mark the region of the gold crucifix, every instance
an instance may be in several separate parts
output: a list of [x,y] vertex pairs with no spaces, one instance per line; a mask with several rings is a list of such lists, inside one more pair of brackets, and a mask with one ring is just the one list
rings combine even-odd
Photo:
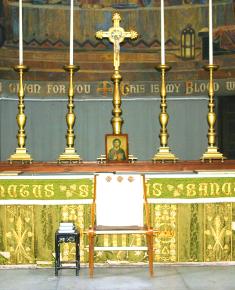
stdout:
[[119,25],[122,17],[116,12],[113,16],[112,20],[114,24],[108,31],[100,31],[96,32],[96,38],[101,39],[107,37],[114,46],[114,61],[113,59],[114,67],[114,72],[112,78],[114,84],[113,95],[113,106],[111,123],[113,128],[113,134],[117,135],[123,133],[121,132],[122,128],[123,120],[121,116],[122,112],[121,107],[120,84],[122,78],[119,71],[120,61],[120,45],[124,40],[125,38],[129,38],[134,39],[138,37],[138,33],[132,30],[127,32]]
[[114,70],[117,71],[119,70],[120,62],[120,43],[122,43],[123,42],[125,38],[135,39],[138,37],[138,33],[132,30],[128,32],[123,29],[119,24],[120,24],[121,18],[119,14],[115,13],[112,18],[113,22],[113,27],[109,28],[109,30],[107,31],[103,31],[101,30],[96,32],[96,36],[98,39],[107,38],[108,38],[110,42],[114,44]]

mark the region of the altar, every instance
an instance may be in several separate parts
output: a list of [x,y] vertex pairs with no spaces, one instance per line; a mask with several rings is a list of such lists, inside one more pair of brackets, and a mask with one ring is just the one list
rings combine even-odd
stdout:
[[[197,161],[178,162],[174,164],[165,163],[159,164],[148,162],[105,164],[98,164],[94,162],[85,162],[81,164],[64,164],[60,165],[53,163],[15,164],[14,168],[6,162],[0,163],[0,265],[16,265],[28,264],[40,266],[52,266],[54,259],[54,235],[60,221],[73,221],[80,230],[81,236],[81,262],[86,264],[88,260],[88,246],[87,231],[91,223],[91,206],[93,195],[93,187],[94,175],[98,172],[124,172],[130,175],[134,172],[144,174],[147,184],[147,197],[150,205],[151,225],[155,231],[154,240],[154,262],[166,263],[193,262],[230,262],[234,260],[235,251],[234,244],[233,222],[235,194],[235,164],[233,160],[222,163],[204,163]],[[145,251],[118,251],[96,252],[95,263],[124,263],[139,264],[147,262],[147,257]],[[124,235],[99,236],[97,242],[99,246],[142,246],[145,240],[140,236],[129,238]],[[75,250],[73,245],[65,244],[62,250],[63,259],[69,261],[74,254]]]
[[[89,0],[82,4],[70,2],[70,9],[65,2],[35,5],[38,1],[13,3],[4,4],[7,20],[5,46],[0,51],[1,63],[4,68],[0,81],[1,136],[0,155],[0,265],[27,265],[53,267],[55,260],[55,233],[62,222],[74,224],[80,235],[80,256],[82,265],[91,264],[88,254],[92,252],[92,265],[94,244],[108,250],[95,252],[94,261],[101,264],[129,264],[162,263],[233,263],[235,256],[235,205],[235,163],[233,155],[227,155],[223,141],[233,136],[231,122],[226,136],[219,137],[225,126],[223,122],[225,118],[216,104],[221,82],[233,95],[232,84],[234,72],[231,59],[217,59],[213,63],[213,25],[221,24],[221,14],[225,15],[222,25],[234,24],[232,1],[193,5],[182,4],[181,9],[176,5],[164,7],[164,1],[151,7],[141,6],[138,3],[114,9],[123,9],[121,15],[105,2],[94,11]],[[96,191],[96,175],[100,173],[117,175],[127,174],[124,179],[127,185],[134,180],[132,175],[140,175],[145,204],[149,205],[146,230],[148,252],[144,251],[145,241],[141,234],[129,235],[123,232],[111,235],[95,235],[93,201]],[[194,37],[201,29],[209,38],[209,64],[201,63],[200,40]],[[62,261],[74,261],[75,248],[73,244],[65,243],[61,248]],[[224,67],[219,74],[220,82],[215,81],[218,67],[217,63]],[[15,64],[14,73],[8,71],[9,59]],[[16,62],[15,46],[19,43],[19,62]],[[115,208],[116,202],[122,204],[119,197],[112,200]],[[102,205],[102,185],[98,201]],[[135,251],[125,251],[129,246],[136,247]],[[38,15],[44,20],[38,26]],[[33,67],[27,79],[28,66]],[[58,19],[63,20],[58,31]],[[203,84],[200,90],[194,87],[198,84]],[[230,147],[234,148],[233,140],[229,140]],[[216,126],[217,112],[220,120]],[[110,250],[111,246],[117,247],[116,251]],[[127,216],[131,212],[126,205]],[[224,96],[224,88],[219,95]],[[169,72],[172,66],[175,71]],[[205,71],[201,72],[202,64]]]

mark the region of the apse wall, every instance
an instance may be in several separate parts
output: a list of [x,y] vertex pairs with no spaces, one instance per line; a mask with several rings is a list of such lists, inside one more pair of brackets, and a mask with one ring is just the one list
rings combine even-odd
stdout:
[[[63,152],[66,145],[66,141],[65,136],[67,127],[65,117],[67,110],[67,96],[54,99],[39,97],[35,98],[25,98],[25,112],[27,117],[27,121],[25,129],[27,134],[26,147],[31,154],[34,160],[41,161],[56,161],[59,155]],[[208,126],[207,124],[208,100],[207,96],[188,97],[182,96],[173,97],[168,96],[168,109],[169,116],[168,131],[170,135],[168,143],[173,153],[182,160],[198,160],[207,148],[207,134]],[[122,133],[128,133],[129,139],[129,153],[135,155],[140,160],[151,160],[160,145],[158,136],[160,131],[159,119],[160,107],[160,99],[158,98],[132,99],[127,99],[123,98],[122,106],[124,123]],[[105,134],[112,133],[112,128],[110,122],[112,115],[112,98],[107,99],[91,100],[75,99],[75,113],[77,118],[74,129],[76,137],[75,142],[75,147],[83,159],[89,161],[96,160],[97,157],[105,153]],[[17,97],[7,96],[3,93],[0,102],[0,137],[1,135],[0,147],[1,161],[5,160],[14,152],[17,145],[17,138],[16,140],[17,128],[16,118],[17,110]]]

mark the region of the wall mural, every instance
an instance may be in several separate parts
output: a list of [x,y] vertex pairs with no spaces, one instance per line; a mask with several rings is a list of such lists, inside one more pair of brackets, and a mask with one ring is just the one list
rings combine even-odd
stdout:
[[[123,26],[134,28],[139,32],[140,36],[135,42],[127,40],[122,44],[124,51],[154,51],[160,49],[160,0],[131,0],[127,1],[119,0],[114,1],[102,0],[75,0],[74,42],[75,50],[87,51],[94,50],[104,50],[111,49],[110,43],[106,40],[97,40],[95,37],[95,32],[100,29],[106,29],[110,27],[112,15],[114,11],[118,11],[122,16],[123,22]],[[165,0],[166,48],[175,58],[188,59],[201,58],[201,52],[204,59],[207,58],[207,51],[208,1],[204,0]],[[37,49],[60,49],[69,46],[69,0],[27,0],[23,2],[24,40],[24,46]],[[235,51],[235,30],[233,4],[233,0],[213,1],[215,55],[216,54],[230,53]],[[10,1],[0,0],[0,45],[11,46],[18,46],[18,2],[14,1]]]

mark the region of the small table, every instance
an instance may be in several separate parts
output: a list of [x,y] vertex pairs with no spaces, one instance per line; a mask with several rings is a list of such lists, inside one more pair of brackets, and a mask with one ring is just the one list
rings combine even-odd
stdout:
[[[79,275],[80,265],[80,232],[76,230],[74,233],[61,233],[57,231],[56,230],[55,237],[55,275],[58,276],[58,270],[63,269],[76,269],[76,275]],[[62,262],[60,259],[60,244],[62,243],[75,243],[76,250],[75,259],[77,260],[73,261],[63,262],[64,263],[75,263],[75,266],[67,266],[63,265],[62,267]]]

